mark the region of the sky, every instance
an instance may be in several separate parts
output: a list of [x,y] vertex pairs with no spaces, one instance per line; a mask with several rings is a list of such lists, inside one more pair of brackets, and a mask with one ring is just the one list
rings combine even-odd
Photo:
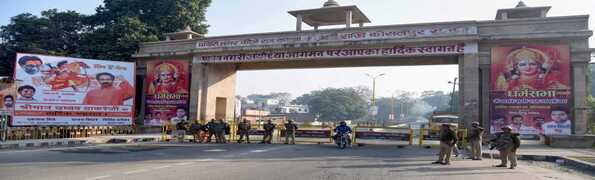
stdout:
[[[264,94],[272,92],[289,92],[295,97],[308,92],[329,87],[335,88],[361,86],[372,87],[372,80],[364,74],[376,74],[385,73],[385,76],[377,78],[376,94],[381,97],[389,97],[398,90],[421,92],[427,90],[440,90],[450,93],[453,86],[447,82],[458,76],[458,67],[454,65],[443,65],[441,66],[406,66],[306,69],[242,71],[237,73],[237,94],[244,96],[255,93]],[[506,8],[513,8],[519,0],[417,0],[413,1],[391,0],[335,0],[341,5],[357,5],[367,16],[372,22],[367,26],[401,24],[456,21],[471,20],[494,20],[497,9]],[[281,31],[291,31],[295,29],[295,18],[286,11],[305,9],[319,8],[327,0],[213,0],[205,15],[210,26],[207,36],[214,36]],[[37,15],[43,10],[53,8],[61,10],[73,10],[85,14],[93,14],[96,7],[102,4],[102,0],[2,0],[0,7],[0,25],[4,25],[10,22],[10,17],[27,12]],[[582,15],[586,14],[595,15],[595,0],[523,0],[529,6],[551,6],[548,16]],[[590,17],[590,28],[595,24],[595,18]],[[595,43],[595,38],[591,37],[590,42],[592,48]],[[310,28],[304,24],[304,29]]]

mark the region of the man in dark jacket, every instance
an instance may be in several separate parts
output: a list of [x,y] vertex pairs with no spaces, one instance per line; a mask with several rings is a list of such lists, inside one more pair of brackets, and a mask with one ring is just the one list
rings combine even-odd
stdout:
[[454,145],[457,143],[457,139],[456,134],[451,128],[450,130],[450,124],[443,124],[441,128],[442,128],[440,134],[440,150],[439,157],[438,161],[432,162],[435,164],[450,165],[450,160]]
[[242,143],[243,142],[243,138],[246,137],[247,144],[248,143],[250,143],[249,134],[249,133],[251,126],[249,122],[245,119],[243,119],[243,121],[239,123],[237,129],[238,127],[238,132],[240,136],[238,142],[238,143]]
[[516,151],[520,146],[520,140],[517,133],[512,133],[512,127],[508,126],[504,126],[506,127],[502,127],[503,132],[497,133],[495,139],[490,141],[495,144],[495,147],[500,151],[501,164],[494,167],[507,167],[507,161],[510,161],[510,169],[515,169],[517,165]]
[[277,125],[273,124],[271,120],[267,120],[267,123],[263,125],[264,132],[264,136],[262,141],[261,143],[265,144],[263,143],[271,144],[271,142],[274,130],[276,126]]

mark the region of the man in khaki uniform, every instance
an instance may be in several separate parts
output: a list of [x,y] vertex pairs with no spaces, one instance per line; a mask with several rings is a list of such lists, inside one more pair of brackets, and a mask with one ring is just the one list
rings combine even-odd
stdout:
[[243,119],[243,121],[242,122],[238,124],[238,132],[240,136],[238,142],[238,143],[242,143],[245,136],[247,143],[250,143],[249,134],[249,133],[251,126],[247,119]]
[[[285,126],[285,133],[286,131],[285,138],[285,144],[295,144],[295,132],[298,128],[296,124],[293,123],[293,120],[289,120],[284,126]],[[291,141],[288,140],[291,138]]]
[[506,127],[502,127],[503,132],[497,133],[495,139],[491,140],[491,142],[495,143],[495,147],[499,150],[500,154],[501,164],[494,167],[507,167],[508,161],[510,161],[510,169],[514,169],[517,165],[516,151],[520,145],[520,139],[518,138],[518,134],[512,133],[512,127],[508,126],[504,126]]
[[442,128],[440,134],[440,150],[439,157],[438,161],[433,162],[433,164],[451,165],[450,164],[450,160],[454,145],[455,144],[457,143],[457,139],[456,134],[451,128],[450,130],[450,124],[443,124],[441,128]]
[[263,125],[264,132],[264,136],[262,142],[260,143],[265,144],[263,143],[271,144],[271,142],[274,130],[276,126],[277,125],[273,124],[271,120],[267,120],[267,123]]
[[482,158],[482,138],[484,130],[483,128],[479,126],[479,122],[472,122],[472,127],[469,132],[468,138],[470,143],[471,149],[471,159],[474,160],[481,160]]

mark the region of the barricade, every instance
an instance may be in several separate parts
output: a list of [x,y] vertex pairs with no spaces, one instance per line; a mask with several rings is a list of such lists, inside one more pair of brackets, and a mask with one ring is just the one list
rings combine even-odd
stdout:
[[[315,128],[310,127],[308,128],[299,128],[299,126],[297,131],[296,129],[295,136],[296,138],[295,142],[304,142],[325,143],[331,143],[333,142],[332,137],[332,129],[330,128],[325,127]],[[279,134],[278,139],[277,137],[278,142],[285,142],[285,136],[286,132],[285,129],[278,129]]]
[[381,143],[389,143],[393,142],[404,141],[411,145],[412,145],[413,141],[413,130],[409,128],[399,128],[381,127],[377,127],[355,126],[354,129],[354,135],[353,140],[354,144],[359,142],[360,144],[364,140],[379,140],[384,141]]

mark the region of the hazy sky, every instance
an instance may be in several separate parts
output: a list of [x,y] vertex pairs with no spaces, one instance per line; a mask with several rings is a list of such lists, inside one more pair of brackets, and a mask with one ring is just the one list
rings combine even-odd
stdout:
[[[403,90],[420,92],[426,90],[442,90],[448,92],[452,91],[452,86],[446,82],[457,76],[459,70],[455,64],[447,66],[419,66],[344,68],[316,69],[296,70],[242,71],[238,73],[237,94],[244,96],[252,93],[289,92],[296,96],[310,91],[328,87],[371,86],[371,79],[367,77],[365,73],[377,74],[386,72],[386,76],[377,79],[377,95],[382,96],[389,96],[396,90]],[[393,0],[336,0],[342,5],[357,5],[368,17],[373,22],[367,25],[384,25],[469,20],[494,20],[497,9],[514,7],[519,0],[417,0],[413,1]],[[286,11],[321,7],[326,0],[213,0],[211,6],[207,12],[207,19],[210,26],[208,36],[215,36],[263,32],[290,31],[295,29],[295,19]],[[2,0],[0,7],[0,25],[7,24],[12,16],[26,12],[38,15],[41,10],[52,8],[57,8],[61,10],[74,10],[86,14],[94,13],[95,7],[101,4],[102,0]],[[595,0],[524,0],[528,6],[552,6],[548,16],[580,15],[587,14],[595,15]],[[590,17],[590,26],[594,24],[595,18]],[[594,37],[590,41],[591,47],[595,42]]]

